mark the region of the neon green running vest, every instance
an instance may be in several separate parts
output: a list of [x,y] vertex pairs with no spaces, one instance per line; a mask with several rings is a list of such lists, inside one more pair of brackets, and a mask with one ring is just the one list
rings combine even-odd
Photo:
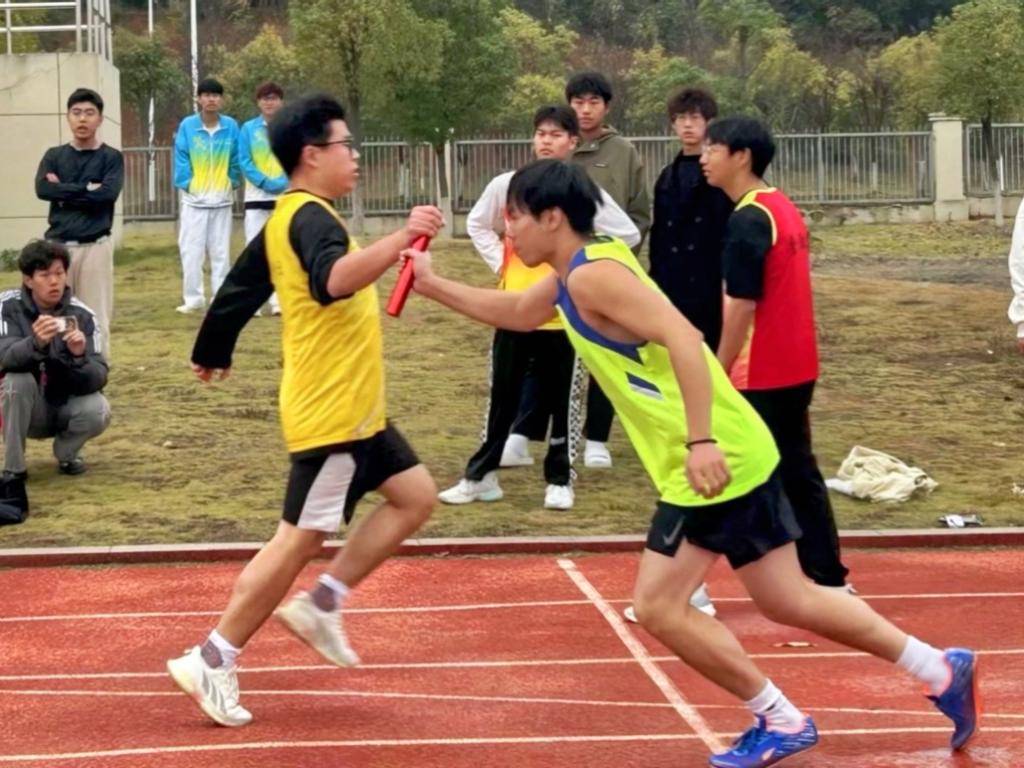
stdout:
[[[654,343],[630,344],[609,339],[582,321],[564,284],[560,281],[557,308],[571,344],[612,403],[642,463],[657,488],[661,500],[679,506],[707,506],[743,496],[768,480],[780,459],[770,431],[752,406],[732,385],[713,352],[703,345],[713,387],[711,432],[725,456],[732,479],[721,495],[709,500],[702,497],[690,487],[685,475],[687,428],[683,398],[666,348]],[[596,237],[572,258],[569,273],[593,261],[605,259],[622,264],[665,300],[669,301],[641,267],[627,245],[613,238]]]

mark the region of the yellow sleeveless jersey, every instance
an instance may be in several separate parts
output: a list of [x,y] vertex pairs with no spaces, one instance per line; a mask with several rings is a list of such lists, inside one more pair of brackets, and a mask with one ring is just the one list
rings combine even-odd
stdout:
[[[550,265],[543,263],[535,267],[528,267],[518,256],[507,237],[503,239],[504,250],[501,277],[498,289],[513,292],[523,292],[555,272]],[[563,326],[557,317],[540,326],[536,330],[561,330]]]
[[[570,342],[611,402],[644,467],[657,488],[661,500],[674,505],[690,507],[705,506],[741,497],[767,481],[778,463],[779,455],[769,430],[755,410],[733,386],[709,347],[702,345],[713,388],[711,432],[725,456],[732,478],[720,496],[707,500],[691,488],[685,474],[688,435],[683,398],[667,349],[655,343],[630,344],[609,339],[585,323],[578,313],[564,284],[560,282],[557,308]],[[668,301],[637,261],[628,246],[614,238],[599,237],[580,250],[571,260],[569,273],[593,261],[606,259],[618,262]]]
[[[295,191],[280,197],[265,229],[266,258],[282,310],[283,371],[279,399],[283,432],[288,451],[294,453],[373,436],[385,428],[385,404],[382,343],[377,292],[372,284],[347,297],[322,306],[311,294],[310,278],[299,255],[294,250],[289,237],[292,220],[298,210],[308,203],[320,204],[338,220],[338,226],[344,228],[342,220],[328,202],[310,193]],[[350,253],[358,250],[358,245],[350,238]]]

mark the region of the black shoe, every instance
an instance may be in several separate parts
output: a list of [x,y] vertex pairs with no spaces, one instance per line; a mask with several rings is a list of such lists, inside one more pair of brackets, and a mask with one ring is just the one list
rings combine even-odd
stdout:
[[23,482],[28,480],[28,472],[27,471],[16,472],[4,470],[2,473],[2,479],[5,481],[10,481],[19,480]]
[[59,462],[58,467],[58,471],[62,474],[73,476],[82,474],[86,472],[88,468],[86,464],[82,458],[78,457],[66,462]]

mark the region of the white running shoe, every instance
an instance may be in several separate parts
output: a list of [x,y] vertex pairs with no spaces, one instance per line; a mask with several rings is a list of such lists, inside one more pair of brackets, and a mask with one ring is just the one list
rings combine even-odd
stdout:
[[[706,584],[702,584],[692,595],[690,601],[691,606],[711,617],[716,616],[717,610],[713,604],[708,594]],[[634,607],[630,605],[623,610],[623,615],[626,620],[634,623],[638,623]]]
[[605,443],[601,442],[587,440],[585,445],[584,456],[584,465],[589,468],[608,468],[612,466],[612,459],[609,451]]
[[182,314],[203,313],[205,308],[202,305],[196,306],[186,304],[182,304],[175,308],[175,311]]
[[500,467],[512,467],[529,466],[534,464],[534,458],[529,455],[528,444],[528,439],[523,435],[519,435],[514,433],[509,435],[504,445],[502,456],[500,462]]
[[252,714],[239,704],[239,693],[237,677],[237,665],[226,668],[211,668],[201,656],[201,647],[195,646],[182,657],[168,660],[166,666],[172,678],[179,688],[193,699],[207,716],[220,725],[231,727],[244,726],[252,721]]
[[438,499],[443,503],[456,505],[471,503],[475,501],[490,502],[500,500],[503,496],[503,492],[498,482],[496,472],[488,472],[480,481],[474,481],[463,478],[454,486],[438,494]]
[[544,507],[548,509],[561,510],[568,510],[572,508],[574,504],[574,493],[573,488],[569,485],[559,485],[549,484],[546,488],[544,503]]
[[336,665],[344,667],[352,667],[360,664],[360,659],[349,644],[342,625],[340,610],[326,612],[319,609],[312,601],[311,595],[307,592],[300,592],[285,604],[277,609],[274,614],[288,629],[322,656]]

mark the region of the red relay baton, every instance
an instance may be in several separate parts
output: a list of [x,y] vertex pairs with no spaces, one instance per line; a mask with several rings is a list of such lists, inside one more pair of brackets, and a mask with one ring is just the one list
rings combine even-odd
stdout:
[[[414,277],[413,263],[411,259],[407,259],[400,270],[399,276],[390,296],[386,308],[387,315],[395,317],[400,315],[412,288]],[[431,238],[425,235],[419,235],[412,243],[410,247],[415,250],[424,251],[428,248]]]

